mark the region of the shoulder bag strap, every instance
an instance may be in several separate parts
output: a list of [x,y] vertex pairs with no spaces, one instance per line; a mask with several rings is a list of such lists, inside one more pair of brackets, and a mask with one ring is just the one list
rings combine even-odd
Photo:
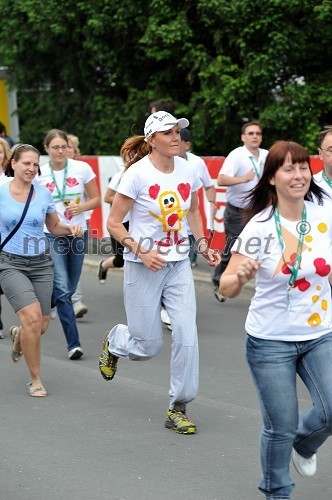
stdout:
[[30,191],[21,217],[19,221],[12,231],[10,233],[0,245],[0,252],[8,242],[14,235],[18,230],[22,223],[25,217],[31,201],[34,189],[34,187],[31,183]]

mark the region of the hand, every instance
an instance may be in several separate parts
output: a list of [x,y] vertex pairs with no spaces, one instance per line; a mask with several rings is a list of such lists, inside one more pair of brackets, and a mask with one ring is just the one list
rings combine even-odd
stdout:
[[79,225],[71,225],[73,226],[69,226],[71,234],[75,237],[82,237],[84,235],[84,231],[82,227]]
[[68,207],[66,208],[69,213],[74,216],[81,214],[83,211],[80,204],[73,203],[73,204],[68,205]]
[[165,267],[165,265],[166,261],[160,256],[156,250],[151,250],[153,251],[147,251],[139,254],[139,256],[144,265],[154,272],[160,271],[161,269]]
[[252,259],[250,258],[245,258],[238,267],[236,274],[237,277],[239,282],[243,285],[249,281],[254,278],[261,264],[261,261]]
[[244,183],[246,183],[252,181],[255,177],[255,173],[253,169],[251,169],[244,177]]
[[221,257],[218,250],[216,249],[207,248],[207,250],[202,253],[202,256],[206,259],[209,266],[214,267],[218,265],[221,261]]

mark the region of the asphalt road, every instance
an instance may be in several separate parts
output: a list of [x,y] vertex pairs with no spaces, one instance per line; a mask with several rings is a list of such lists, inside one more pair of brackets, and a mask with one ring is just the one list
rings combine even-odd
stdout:
[[[220,304],[214,298],[209,283],[197,282],[198,320],[200,351],[200,395],[188,408],[188,414],[198,427],[197,435],[181,436],[163,427],[168,403],[170,333],[164,329],[165,347],[157,357],[145,363],[120,361],[116,378],[111,382],[104,381],[98,371],[98,357],[104,332],[116,323],[125,321],[122,297],[122,273],[112,273],[105,285],[99,285],[94,267],[85,266],[81,285],[90,312],[78,322],[85,357],[78,361],[68,361],[64,337],[58,318],[52,322],[42,341],[42,374],[49,396],[43,399],[30,398],[24,388],[29,379],[24,361],[15,366],[10,359],[10,341],[8,337],[0,341],[0,412],[0,500],[149,500],[253,500],[263,498],[257,489],[260,473],[258,450],[260,419],[255,393],[244,358],[244,343],[243,326],[252,291],[246,290],[242,297]],[[292,474],[297,484],[293,500],[328,500],[332,498],[332,440],[319,451],[317,475],[311,479],[301,478],[292,468]],[[3,297],[3,319],[7,328],[15,322],[15,316]],[[303,407],[310,404],[306,390],[299,384],[299,397]]]

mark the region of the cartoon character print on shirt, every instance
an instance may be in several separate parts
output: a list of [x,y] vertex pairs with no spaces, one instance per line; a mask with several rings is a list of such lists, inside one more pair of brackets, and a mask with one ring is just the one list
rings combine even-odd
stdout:
[[[188,199],[191,191],[191,187],[189,183],[180,183],[177,187],[178,192],[170,190],[166,190],[159,194],[160,186],[157,184],[149,187],[149,194],[152,199],[158,199],[160,210],[160,215],[157,214],[151,211],[148,212],[162,224],[162,231],[166,233],[166,237],[159,241],[155,241],[155,244],[163,246],[170,246],[182,243],[186,239],[184,238],[179,239],[178,234],[182,227],[182,219],[187,214],[188,209],[182,210],[180,196],[184,202]],[[173,239],[171,236],[173,233]]]
[[[319,300],[320,298],[319,293],[322,287],[318,285],[312,297],[312,303],[318,308],[308,317],[308,324],[313,327],[319,326],[322,322],[321,311],[325,312],[328,310],[329,304],[326,299]],[[330,276],[331,271],[331,267],[324,258],[318,257],[313,262],[315,269],[315,274],[322,277]],[[298,288],[299,292],[305,292],[311,287],[311,283],[305,278],[301,278],[294,282],[294,288]],[[290,256],[290,262],[285,263],[284,267],[282,269],[283,274],[290,274],[290,267],[292,266],[296,257],[296,253]],[[325,223],[322,222],[317,225],[317,228],[320,233],[326,233],[328,229]],[[309,233],[305,238],[306,243],[309,244],[313,242],[313,238]]]

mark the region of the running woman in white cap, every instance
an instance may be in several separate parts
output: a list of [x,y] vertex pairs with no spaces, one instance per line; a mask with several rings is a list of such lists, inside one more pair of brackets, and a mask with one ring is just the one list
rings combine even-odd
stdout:
[[[177,119],[169,113],[160,111],[150,115],[146,121],[143,136],[134,136],[126,140],[121,149],[121,155],[125,164],[125,170],[115,196],[107,224],[108,230],[125,248],[124,296],[128,325],[118,324],[105,336],[99,366],[102,376],[107,380],[112,380],[116,372],[119,358],[138,361],[147,360],[157,355],[163,346],[163,337],[160,313],[161,300],[168,311],[172,324],[172,340],[170,393],[170,401],[165,427],[183,434],[195,434],[196,425],[186,417],[186,405],[196,397],[198,390],[198,348],[196,318],[196,303],[193,277],[188,256],[189,242],[184,218],[186,217],[197,242],[199,251],[211,266],[217,265],[220,260],[218,253],[211,250],[205,237],[197,200],[197,191],[202,184],[189,163],[179,157],[180,129],[190,125],[186,118]],[[124,228],[122,222],[128,211],[130,219],[129,232]]]

